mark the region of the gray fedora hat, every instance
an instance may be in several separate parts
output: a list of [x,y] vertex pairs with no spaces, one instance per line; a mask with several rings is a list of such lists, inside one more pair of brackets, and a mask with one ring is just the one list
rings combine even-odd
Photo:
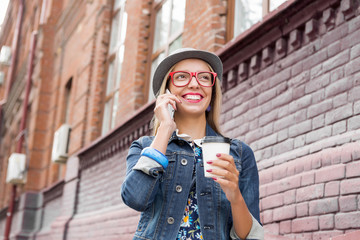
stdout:
[[222,62],[219,57],[215,54],[207,51],[199,50],[192,48],[180,48],[175,51],[164,59],[157,67],[154,74],[153,81],[153,92],[156,97],[160,89],[163,80],[165,76],[172,67],[177,63],[183,60],[188,59],[199,59],[203,60],[209,64],[213,68],[217,75],[220,81],[222,81],[223,66]]

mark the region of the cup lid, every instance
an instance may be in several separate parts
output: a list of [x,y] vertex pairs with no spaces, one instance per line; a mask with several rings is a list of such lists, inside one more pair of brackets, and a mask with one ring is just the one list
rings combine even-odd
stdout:
[[226,137],[218,136],[205,136],[205,137],[201,139],[201,143],[230,143],[231,141],[231,139]]

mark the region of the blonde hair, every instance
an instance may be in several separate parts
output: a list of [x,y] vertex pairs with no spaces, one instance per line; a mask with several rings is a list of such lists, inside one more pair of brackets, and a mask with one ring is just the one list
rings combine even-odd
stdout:
[[[214,85],[212,88],[212,98],[210,102],[210,108],[211,108],[209,112],[206,112],[206,120],[207,122],[216,133],[221,134],[220,129],[220,125],[219,125],[221,109],[222,100],[222,96],[221,83],[218,77],[216,77],[216,80]],[[166,89],[168,88],[169,78],[169,73],[172,72],[175,67],[175,64],[167,73],[164,78],[158,93],[157,96],[165,93]],[[160,123],[156,117],[155,114],[152,121],[153,123],[153,135],[155,136],[157,132],[160,125]],[[210,70],[214,71],[212,67],[208,64],[207,64]]]

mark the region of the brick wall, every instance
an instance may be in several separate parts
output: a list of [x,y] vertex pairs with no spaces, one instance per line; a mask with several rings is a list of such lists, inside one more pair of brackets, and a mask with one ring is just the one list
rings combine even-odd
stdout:
[[[249,144],[256,154],[260,176],[261,219],[266,231],[266,239],[337,239],[354,237],[352,231],[359,230],[360,140],[360,34],[359,1],[345,0],[305,0],[301,1],[289,1],[269,15],[264,20],[225,45],[226,1],[207,1],[196,4],[188,1],[183,41],[183,45],[216,51],[224,63],[222,129],[225,135],[238,138]],[[31,230],[35,239],[132,239],[140,214],[126,207],[120,199],[120,187],[125,175],[125,158],[130,143],[141,136],[151,134],[150,124],[154,103],[145,104],[147,71],[148,43],[150,31],[149,0],[127,2],[129,30],[127,34],[124,69],[134,69],[122,72],[121,99],[117,122],[119,127],[99,139],[104,85],[107,68],[105,63],[109,38],[110,16],[110,1],[53,1],[52,12],[40,35],[38,61],[34,71],[35,90],[32,97],[30,128],[32,170],[27,189],[41,190],[37,197],[51,196],[42,207],[30,205],[20,205],[14,217],[13,233],[21,233],[25,227],[19,224],[24,218],[25,211],[44,212],[43,217],[36,215],[36,221],[47,221],[42,226]],[[73,127],[70,149],[71,155],[65,167],[49,162],[53,133],[63,122],[65,84],[73,77],[70,123]],[[11,118],[7,121],[7,132],[1,144],[7,155],[13,151],[12,142],[16,137],[20,114],[15,114],[20,105],[14,101]],[[1,179],[1,192],[6,194],[1,199],[3,208],[8,203],[8,194]],[[19,64],[18,78],[24,75],[25,64]],[[58,179],[64,179],[60,195],[56,194],[59,184]],[[0,214],[0,229],[4,228],[3,210]],[[52,70],[47,70],[47,64],[52,65]],[[204,6],[199,9],[193,6]],[[2,151],[0,157],[5,158]]]
[[[191,47],[199,49],[203,49],[211,51],[215,51],[221,47],[225,44],[225,34],[226,12],[226,6],[220,1],[210,1],[193,0],[187,1],[186,8],[186,16],[184,25],[183,42],[183,47]],[[202,6],[200,7],[193,7],[195,6]]]
[[[74,218],[70,220],[66,235],[67,239],[100,239],[104,240],[117,239],[132,239],[135,230],[139,219],[139,213],[127,207],[121,200],[120,191],[121,184],[125,176],[126,164],[125,159],[130,145],[133,140],[144,134],[149,135],[151,131],[150,126],[154,105],[148,103],[118,128],[105,137],[100,139],[93,145],[79,154],[79,160],[72,159],[67,165],[73,170],[67,176],[65,188],[68,186],[73,190],[63,196],[70,199],[71,203],[66,200],[66,204],[63,203],[62,208],[64,211],[59,218],[57,218],[52,227],[52,235],[53,239],[62,239],[63,235],[57,233],[65,228],[63,219],[74,213]],[[72,186],[74,179],[78,179],[79,183],[75,190]],[[69,210],[69,206],[74,206],[74,211]]]
[[61,208],[58,206],[61,206],[64,186],[64,181],[60,181],[52,187],[45,190],[40,194],[42,195],[41,202],[41,208],[37,211],[37,215],[42,217],[37,217],[38,223],[36,227],[36,239],[51,239],[51,225],[55,220],[61,213]]
[[[269,20],[249,34],[245,33],[234,42],[218,52],[225,65],[224,90],[224,107],[222,115],[223,132],[227,135],[241,139],[252,147],[257,158],[260,175],[261,218],[266,231],[266,239],[326,239],[352,231],[360,227],[357,222],[359,208],[358,204],[359,182],[358,166],[359,154],[359,127],[356,122],[359,114],[358,106],[359,98],[355,93],[359,88],[358,73],[360,69],[356,63],[359,57],[359,41],[354,39],[359,33],[357,5],[353,5],[347,10],[347,1],[334,1],[330,4],[324,1],[293,3],[294,12],[297,8],[304,10],[297,13],[279,11],[279,18]],[[123,206],[119,197],[111,191],[107,192],[104,186],[112,187],[109,182],[117,184],[117,180],[113,179],[113,172],[119,173],[122,180],[124,172],[121,168],[126,152],[125,148],[112,156],[112,151],[121,145],[121,139],[117,143],[94,155],[91,150],[83,152],[87,156],[93,156],[94,161],[82,155],[79,162],[83,162],[79,187],[78,216],[70,222],[69,237],[86,238],[80,230],[88,228],[88,235],[96,239],[99,233],[95,226],[106,230],[107,234],[101,237],[110,239],[114,236],[120,235],[122,239],[131,239],[139,214]],[[338,41],[329,42],[335,32],[339,32]],[[101,150],[104,143],[99,142],[92,147]],[[137,131],[129,136],[129,140],[136,137]],[[286,24],[279,19],[288,18]],[[94,206],[101,211],[93,211]],[[117,206],[110,207],[114,201]],[[113,221],[119,218],[127,220]],[[107,196],[100,199],[98,195]],[[259,39],[252,45],[254,39]]]
[[[34,116],[30,112],[31,107],[29,107],[27,123],[27,131],[20,134],[20,123],[23,113],[23,102],[25,95],[25,88],[28,70],[29,55],[31,35],[33,30],[37,28],[38,24],[36,20],[39,13],[36,7],[37,3],[29,3],[27,11],[23,11],[22,18],[23,20],[21,26],[19,26],[19,38],[17,55],[13,56],[15,52],[13,44],[15,37],[17,21],[17,17],[20,11],[20,1],[9,3],[8,18],[5,19],[3,31],[0,40],[2,45],[11,46],[13,55],[11,59],[16,60],[12,67],[14,73],[11,84],[7,81],[10,74],[11,66],[1,66],[5,73],[5,81],[1,87],[3,94],[1,101],[2,102],[1,113],[2,122],[1,131],[0,162],[0,196],[2,196],[0,200],[0,208],[7,206],[9,201],[11,189],[11,185],[6,185],[5,181],[8,159],[11,153],[15,152],[17,143],[20,135],[24,134],[26,138],[32,135],[33,131],[33,126],[28,119]],[[29,144],[28,140],[23,142],[22,151],[30,150],[35,143]],[[29,105],[36,102],[34,95],[30,95],[29,100]],[[5,97],[5,91],[9,89],[8,95]],[[37,108],[33,107],[35,113]],[[34,179],[35,183],[39,179]],[[36,64],[36,58],[33,63]]]
[[[127,119],[138,109],[142,106],[147,103],[147,95],[148,89],[145,89],[147,77],[147,67],[149,63],[148,61],[150,34],[150,22],[151,2],[148,0],[142,0],[140,1],[127,1],[125,9],[127,13],[127,21],[128,25],[126,33],[124,57],[122,68],[120,84],[120,97],[117,114],[116,124],[121,124]],[[128,69],[132,69],[132,71],[127,71]]]
[[238,37],[238,42],[220,50],[220,57],[224,60],[225,76],[225,89],[222,122],[224,134],[244,140],[254,150],[260,174],[261,219],[267,234],[283,235],[293,239],[328,239],[360,228],[359,216],[360,152],[360,113],[359,109],[360,99],[360,30],[359,3],[352,1],[305,1],[293,3],[292,9],[300,8],[300,11],[286,14],[279,12],[279,18],[266,20],[261,26],[254,27],[252,34],[246,33]]

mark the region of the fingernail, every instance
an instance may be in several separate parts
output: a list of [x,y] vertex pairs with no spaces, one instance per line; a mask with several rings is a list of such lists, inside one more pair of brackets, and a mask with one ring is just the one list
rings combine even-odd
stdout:
[[212,164],[214,162],[210,161],[207,161],[208,164]]
[[216,178],[211,178],[216,181],[218,179]]
[[207,172],[212,172],[212,169],[208,169],[208,170],[205,171]]
[[215,155],[218,157],[220,157],[222,155],[219,153]]

